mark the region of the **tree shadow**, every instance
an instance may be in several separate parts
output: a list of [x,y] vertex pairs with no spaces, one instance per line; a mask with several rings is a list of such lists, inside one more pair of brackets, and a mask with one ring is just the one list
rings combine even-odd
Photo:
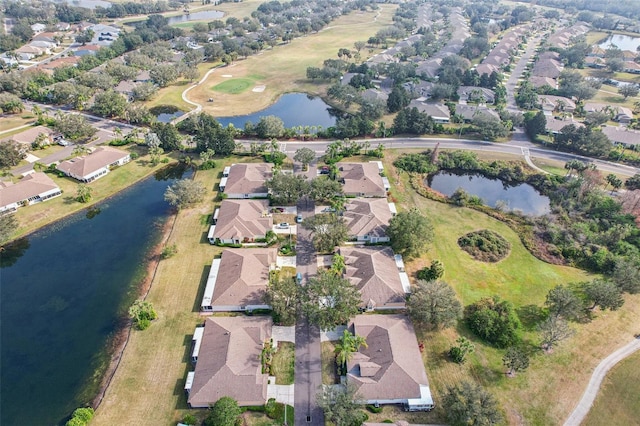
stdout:
[[203,270],[199,284],[197,296],[196,296],[192,310],[192,312],[200,312],[201,303],[204,293],[209,274],[211,269],[211,265],[205,265]]
[[541,322],[545,320],[548,316],[544,309],[536,305],[530,304],[521,307],[517,309],[517,314],[525,330],[530,331],[534,331]]

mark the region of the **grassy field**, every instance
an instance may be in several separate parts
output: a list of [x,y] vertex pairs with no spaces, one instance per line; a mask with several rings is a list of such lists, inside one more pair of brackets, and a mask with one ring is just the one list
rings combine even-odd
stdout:
[[[4,115],[0,116],[0,132],[6,131],[20,126],[32,124],[35,122],[34,116],[29,113],[24,113],[22,114],[18,114]],[[0,134],[0,138],[3,139],[10,134],[9,132]],[[24,129],[21,130],[24,131]]]
[[206,410],[187,410],[186,397],[183,388],[187,372],[193,369],[189,361],[192,334],[195,326],[203,322],[198,312],[200,301],[213,257],[221,252],[221,248],[209,245],[206,237],[211,213],[217,193],[214,189],[224,167],[234,162],[241,162],[243,158],[232,157],[218,161],[215,169],[196,172],[195,180],[202,182],[208,192],[205,201],[191,208],[182,210],[178,215],[166,244],[177,244],[178,254],[160,262],[147,298],[158,312],[159,318],[144,332],[133,331],[119,367],[92,422],[93,426],[102,425],[126,424],[135,418],[146,424],[165,424],[174,423],[190,412],[203,417]]
[[243,78],[235,78],[229,79],[218,84],[212,87],[211,90],[219,93],[236,95],[244,92],[255,85],[255,83],[263,78],[263,76],[257,75],[254,75]]
[[289,385],[294,383],[295,352],[295,345],[291,342],[279,342],[278,348],[273,357],[272,366],[272,372],[276,379],[276,385]]
[[[629,341],[640,322],[640,295],[626,296],[626,305],[620,311],[599,313],[591,323],[573,325],[577,332],[575,336],[557,348],[553,354],[545,355],[537,349],[532,357],[530,368],[513,379],[507,378],[501,359],[504,351],[486,345],[470,334],[464,325],[437,333],[419,333],[419,340],[424,342],[425,350],[423,355],[436,405],[435,416],[444,421],[441,399],[447,387],[464,380],[477,381],[490,390],[498,399],[510,424],[548,425],[561,424],[577,402],[596,364],[611,352]],[[464,208],[453,207],[428,200],[418,195],[410,188],[406,174],[398,176],[391,164],[395,153],[390,151],[384,161],[390,181],[396,184],[392,191],[392,198],[404,208],[417,207],[432,220],[435,227],[435,236],[432,248],[422,257],[405,265],[411,275],[434,259],[442,261],[445,267],[445,279],[455,290],[465,305],[481,297],[497,294],[515,304],[525,326],[523,337],[533,351],[538,347],[534,318],[538,315],[548,289],[555,285],[590,279],[590,275],[574,268],[550,265],[536,259],[525,250],[516,234],[503,224],[480,213]],[[511,255],[497,264],[486,264],[472,260],[468,255],[458,248],[456,241],[459,236],[473,229],[491,229],[506,238],[512,245]],[[460,366],[449,361],[446,353],[460,334],[475,342],[476,351],[465,365]]]
[[[206,82],[189,93],[189,99],[203,105],[205,111],[216,116],[242,115],[263,109],[273,103],[283,93],[295,91],[319,94],[325,90],[325,85],[308,82],[306,78],[306,67],[311,66],[321,66],[323,61],[328,58],[334,58],[339,48],[352,48],[355,41],[365,41],[380,29],[390,24],[395,5],[381,4],[378,12],[355,12],[339,18],[319,33],[296,39],[289,43],[237,62],[210,75]],[[210,89],[227,80],[221,75],[232,75],[234,79],[243,79],[258,75],[264,77],[254,83],[267,86],[263,92],[254,92],[246,90],[239,94],[214,93]],[[362,60],[366,60],[371,53],[364,48],[361,53]],[[215,98],[215,103],[206,103],[209,97]]]
[[590,412],[582,426],[597,426],[601,425],[616,426],[622,426],[636,424],[640,418],[640,351],[622,361],[610,371],[604,381],[600,391]]
[[[65,177],[59,177],[54,174],[48,174],[62,190],[63,195],[44,202],[18,209],[15,216],[19,223],[19,227],[12,238],[17,238],[78,211],[85,209],[98,202],[116,193],[149,175],[166,166],[166,164],[160,164],[156,166],[151,165],[146,156],[142,156],[138,159],[132,161],[126,165],[115,169],[105,176],[87,185],[92,189],[92,199],[90,203],[81,203],[74,200],[79,182],[71,178]],[[129,147],[130,150],[140,151],[139,147]]]

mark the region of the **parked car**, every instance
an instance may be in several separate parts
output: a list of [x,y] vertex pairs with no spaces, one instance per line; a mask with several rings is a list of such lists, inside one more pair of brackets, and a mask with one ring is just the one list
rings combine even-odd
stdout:
[[328,166],[322,166],[320,169],[320,174],[329,174],[330,171]]
[[57,141],[58,145],[64,146],[68,146],[69,144],[69,142],[63,139],[60,139]]
[[286,222],[282,222],[284,223],[279,223],[276,227],[279,229],[288,229],[290,228],[290,224]]
[[303,219],[302,215],[298,214],[296,217],[296,223],[302,223],[303,221]]
[[302,275],[299,271],[296,275],[296,279],[297,283],[301,283],[302,281]]

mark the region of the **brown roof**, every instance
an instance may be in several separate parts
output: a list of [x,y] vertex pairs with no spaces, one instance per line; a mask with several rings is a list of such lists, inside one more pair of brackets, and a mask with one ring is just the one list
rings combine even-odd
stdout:
[[640,132],[627,129],[623,127],[611,126],[603,126],[602,131],[609,139],[612,143],[621,143],[627,145],[640,145]]
[[57,167],[58,170],[62,171],[68,175],[83,177],[90,175],[100,169],[110,165],[120,160],[129,155],[128,153],[108,146],[99,146],[91,154],[75,158],[61,162]]
[[221,204],[215,230],[214,237],[225,240],[230,239],[236,239],[241,241],[245,238],[252,239],[265,236],[267,231],[271,229],[273,225],[273,218],[268,214],[269,208],[269,200],[238,200],[226,199]]
[[264,193],[268,192],[265,181],[272,178],[272,165],[267,163],[249,163],[245,164],[235,164],[231,166],[224,192],[230,194],[241,194]]
[[42,69],[55,69],[57,68],[75,64],[79,61],[80,58],[75,56],[68,56],[70,57],[58,58],[47,63],[38,65],[37,68]]
[[59,190],[59,188],[52,179],[42,172],[38,172],[27,175],[15,184],[8,182],[0,182],[0,207],[7,206],[11,204],[25,200],[53,190]]
[[341,179],[344,181],[343,190],[346,195],[359,195],[385,197],[386,193],[377,163],[337,163],[340,173]]
[[428,381],[414,330],[407,316],[401,315],[358,315],[353,320],[350,326],[355,334],[364,337],[369,347],[361,347],[359,351],[354,354],[347,366],[347,381],[355,386],[358,393],[364,400],[387,400],[417,398],[421,397],[420,386],[428,386]]
[[547,85],[553,88],[557,88],[557,83],[555,79],[548,77],[534,76],[529,77],[529,82],[536,88],[543,87],[541,86]]
[[211,304],[215,306],[236,306],[259,305],[264,303],[264,293],[268,283],[270,266],[276,263],[277,248],[256,248],[254,249],[226,249],[222,254],[221,260]]
[[584,124],[576,121],[570,120],[560,120],[553,117],[546,117],[546,131],[554,133],[559,133],[564,127],[569,125],[573,125],[577,127],[584,127]]
[[260,357],[264,342],[269,340],[271,336],[272,320],[268,317],[210,317],[205,320],[205,326],[192,386],[187,400],[192,407],[207,407],[222,397],[228,396],[237,400],[239,405],[261,405],[266,402],[268,375],[261,372],[262,368]]
[[361,293],[362,305],[366,307],[403,307],[405,302],[405,294],[400,277],[398,268],[395,262],[393,250],[389,247],[374,246],[370,247],[340,247],[340,254],[345,258],[345,276]]
[[367,235],[379,237],[386,235],[386,230],[392,215],[387,200],[382,198],[370,199],[363,199],[351,199],[345,208],[343,216],[346,221],[349,235],[356,236],[362,236]]
[[34,142],[38,135],[43,134],[49,136],[56,133],[55,131],[47,127],[43,126],[37,126],[33,127],[14,135],[4,140],[13,140],[19,143],[26,144],[30,144]]
[[537,61],[533,68],[532,75],[545,77],[556,78],[559,76],[563,68],[562,64],[556,60],[552,59],[542,59]]

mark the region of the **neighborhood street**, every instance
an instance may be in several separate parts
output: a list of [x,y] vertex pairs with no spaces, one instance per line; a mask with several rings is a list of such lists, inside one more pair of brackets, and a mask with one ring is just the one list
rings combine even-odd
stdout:
[[515,94],[518,83],[524,72],[527,65],[533,56],[541,41],[542,35],[538,34],[534,38],[529,39],[526,50],[518,60],[511,73],[505,85],[507,93],[507,110],[511,112],[520,112],[520,111],[515,102]]

